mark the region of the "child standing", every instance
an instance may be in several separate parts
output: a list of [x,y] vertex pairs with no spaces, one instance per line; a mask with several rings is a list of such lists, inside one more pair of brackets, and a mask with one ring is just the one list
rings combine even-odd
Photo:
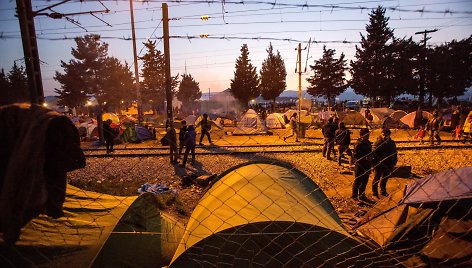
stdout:
[[454,139],[455,140],[460,141],[461,139],[462,130],[460,126],[461,125],[457,125],[454,131],[455,134]]
[[415,135],[415,139],[419,139],[421,145],[424,144],[424,138],[426,134],[426,131],[423,125],[421,125],[419,131],[418,129],[418,133]]

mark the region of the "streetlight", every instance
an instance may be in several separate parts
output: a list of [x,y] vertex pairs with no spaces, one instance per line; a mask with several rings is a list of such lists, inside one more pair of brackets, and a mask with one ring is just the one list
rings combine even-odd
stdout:
[[89,99],[89,102],[88,100],[86,104],[87,108],[88,115],[90,118],[90,107],[92,104],[92,103]]

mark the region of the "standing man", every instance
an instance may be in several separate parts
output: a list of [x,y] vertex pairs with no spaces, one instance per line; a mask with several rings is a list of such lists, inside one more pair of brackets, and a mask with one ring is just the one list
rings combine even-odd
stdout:
[[324,139],[324,145],[322,151],[323,157],[327,157],[328,160],[331,160],[331,152],[333,152],[335,158],[334,145],[334,141],[336,129],[337,128],[334,122],[335,118],[336,117],[330,117],[328,120],[327,124],[322,128],[322,132]]
[[443,121],[439,115],[439,111],[434,111],[433,113],[433,117],[428,121],[427,126],[427,127],[429,131],[430,144],[434,146],[434,139],[436,139],[439,146],[441,144],[440,131],[441,130],[443,125]]
[[297,114],[295,111],[290,118],[290,124],[292,131],[290,135],[284,137],[283,140],[286,141],[286,139],[294,136],[294,134],[296,138],[296,142],[298,142],[298,127]]
[[181,156],[185,141],[185,136],[187,129],[186,121],[184,120],[182,120],[181,123],[181,127],[179,131],[179,152],[178,150],[179,157]]
[[113,128],[111,126],[112,121],[110,118],[103,123],[103,133],[105,142],[106,150],[106,154],[108,154],[112,153],[114,149],[113,150],[115,136],[115,132]]
[[212,121],[208,120],[208,116],[205,112],[205,114],[203,114],[203,117],[199,124],[201,125],[201,134],[200,138],[199,145],[203,145],[202,141],[203,141],[204,136],[206,135],[210,144],[212,144],[212,143],[210,135],[211,126],[211,122]]
[[338,166],[341,166],[342,157],[344,152],[346,152],[348,156],[352,156],[352,153],[349,147],[350,146],[351,138],[351,134],[349,130],[345,127],[345,123],[344,122],[340,122],[339,124],[339,128],[336,130],[335,135],[335,142],[338,146]]
[[171,164],[177,164],[178,162],[178,149],[177,142],[176,129],[175,131],[173,120],[169,120],[167,131],[167,134],[166,134],[170,148],[170,160]]
[[187,127],[187,130],[184,139],[185,151],[183,161],[181,165],[180,163],[180,167],[185,167],[188,158],[188,154],[191,153],[191,166],[195,165],[195,157],[196,137],[196,133],[193,125],[191,125]]
[[374,164],[374,170],[375,172],[372,187],[373,196],[379,198],[378,192],[379,184],[380,182],[380,194],[384,196],[388,196],[386,188],[388,179],[393,171],[394,168],[398,161],[396,143],[390,138],[391,132],[389,129],[383,129],[380,135],[374,144],[373,148]]
[[368,204],[373,202],[367,198],[365,194],[366,187],[368,183],[370,172],[371,174],[372,152],[372,146],[369,140],[369,131],[366,127],[360,130],[360,136],[356,143],[354,147],[353,154],[353,159],[355,164],[355,168],[354,172],[355,176],[352,188],[352,193],[351,198],[358,201]]

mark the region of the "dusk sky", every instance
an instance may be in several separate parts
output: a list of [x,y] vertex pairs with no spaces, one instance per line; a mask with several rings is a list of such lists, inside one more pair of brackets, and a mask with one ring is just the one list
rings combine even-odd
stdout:
[[[259,73],[262,62],[268,56],[266,51],[271,41],[275,51],[279,50],[287,68],[287,90],[298,89],[298,76],[295,72],[297,54],[295,50],[299,42],[305,48],[309,39],[316,42],[311,44],[310,50],[302,53],[302,70],[306,67],[308,53],[308,66],[321,57],[323,45],[336,50],[336,58],[343,52],[349,61],[354,58],[356,45],[360,40],[360,33],[364,34],[370,11],[380,5],[387,8],[386,15],[390,18],[389,27],[393,29],[396,37],[412,37],[417,42],[424,37],[414,33],[420,31],[438,29],[429,35],[428,45],[438,45],[455,39],[459,40],[472,36],[472,0],[459,1],[409,0],[374,1],[307,1],[303,0],[223,1],[184,1],[163,1],[169,4],[170,35],[177,37],[170,40],[171,65],[171,75],[190,73],[200,85],[202,92],[218,92],[227,89],[234,75],[235,61],[239,56],[242,44],[248,44],[250,60]],[[37,16],[35,21],[45,96],[54,95],[54,88],[61,87],[53,78],[55,71],[64,72],[60,67],[60,60],[68,62],[71,58],[71,48],[75,46],[74,37],[93,33],[101,35],[103,41],[109,44],[109,55],[129,64],[134,73],[129,6],[129,0],[118,0],[86,1],[72,0],[44,12],[72,13],[105,10],[111,12],[68,16],[68,19],[53,19],[46,16]],[[14,17],[16,1],[0,0],[0,67],[8,72],[15,62],[24,66],[19,21]],[[157,40],[159,50],[163,51],[162,34],[162,1],[152,0],[148,1],[134,1],[135,22],[138,54],[144,55],[143,43],[149,38]],[[33,10],[38,10],[62,1],[33,1]],[[312,74],[309,67],[303,75],[303,90],[307,85],[306,78]],[[200,34],[208,34],[210,38],[199,38]],[[205,14],[209,20],[200,20]]]

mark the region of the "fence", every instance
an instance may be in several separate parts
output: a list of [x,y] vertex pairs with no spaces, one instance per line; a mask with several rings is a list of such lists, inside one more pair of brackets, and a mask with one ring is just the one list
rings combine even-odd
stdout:
[[[392,130],[392,139],[396,141],[398,152],[398,162],[387,184],[388,196],[373,197],[371,187],[374,171],[370,175],[366,191],[367,200],[351,199],[355,168],[344,153],[340,167],[336,158],[329,160],[322,156],[323,139],[320,129],[308,129],[305,137],[283,139],[290,134],[291,129],[276,129],[265,135],[230,135],[231,129],[222,129],[211,132],[212,145],[204,138],[202,146],[197,146],[195,163],[184,166],[171,165],[167,147],[162,147],[156,140],[135,144],[118,144],[113,153],[107,155],[103,147],[89,147],[87,143],[82,144],[86,158],[86,167],[69,173],[66,199],[64,205],[64,216],[56,219],[41,215],[27,224],[22,230],[20,238],[12,248],[3,244],[0,259],[3,267],[47,266],[52,267],[114,267],[133,266],[137,267],[158,266],[185,267],[215,266],[256,267],[300,266],[319,267],[391,267],[403,265],[408,267],[429,266],[472,266],[470,240],[471,222],[470,189],[471,168],[472,156],[470,148],[446,137],[441,146],[418,145],[414,130]],[[353,128],[351,150],[359,135],[359,130]],[[374,141],[380,134],[380,130],[372,130],[369,140]]]

